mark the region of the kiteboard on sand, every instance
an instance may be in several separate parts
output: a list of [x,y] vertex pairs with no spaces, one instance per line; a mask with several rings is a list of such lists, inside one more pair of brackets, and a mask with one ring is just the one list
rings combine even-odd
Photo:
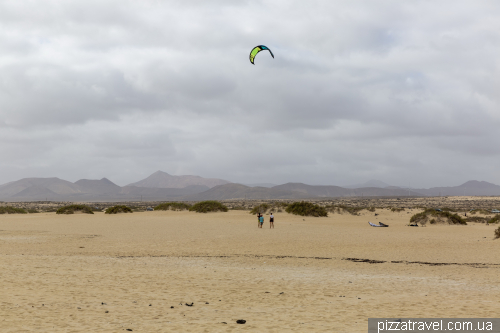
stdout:
[[367,222],[371,225],[369,226],[376,227],[389,227],[389,225],[383,224],[385,223],[379,222],[379,224],[378,225],[370,222]]

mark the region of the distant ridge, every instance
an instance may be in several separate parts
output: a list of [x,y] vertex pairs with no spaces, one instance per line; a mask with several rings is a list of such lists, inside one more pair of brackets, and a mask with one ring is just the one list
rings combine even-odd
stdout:
[[472,180],[468,181],[461,185],[452,187],[435,187],[428,189],[414,189],[417,191],[425,195],[430,196],[484,196],[500,196],[500,186],[484,181],[480,181]]
[[181,197],[206,191],[210,187],[203,185],[192,185],[181,188],[151,188],[130,186],[122,187],[115,184],[106,178],[95,180],[82,179],[74,183],[69,182],[58,178],[27,178],[16,181],[10,182],[6,184],[0,185],[0,200],[5,201],[36,201],[40,200],[61,201],[133,201],[146,200],[150,201],[167,200],[180,200]]
[[325,198],[364,196],[408,196],[408,194],[412,196],[422,196],[422,194],[412,191],[408,193],[408,190],[400,189],[364,188],[358,189],[348,189],[336,186],[321,186],[309,185],[301,183],[289,183],[268,188],[262,187],[249,187],[244,185],[231,183],[231,184],[220,185],[204,192],[187,196],[182,199],[189,201],[212,200],[247,199],[302,199]]
[[202,185],[207,186],[210,188],[219,185],[227,184],[231,182],[225,180],[219,179],[209,178],[205,178],[198,176],[188,175],[178,176],[174,176],[162,171],[157,171],[148,177],[144,179],[134,183],[128,184],[127,186],[145,187],[154,188],[183,188],[187,186],[194,185]]
[[[291,199],[295,200],[310,199],[354,197],[394,197],[417,196],[484,196],[500,196],[500,186],[483,181],[472,180],[458,186],[450,187],[436,187],[428,189],[409,189],[390,186],[384,188],[376,187],[348,188],[329,185],[322,186],[299,183],[290,183],[270,187],[256,186],[252,187],[240,184],[232,183],[219,179],[209,179],[196,176],[172,176],[160,171],[143,180],[132,184],[142,183],[147,185],[150,180],[155,187],[134,186],[130,185],[121,187],[106,178],[98,180],[80,179],[74,183],[54,177],[50,178],[26,178],[0,185],[0,201],[35,201],[39,200],[68,201],[187,201],[241,199],[267,200],[272,199]],[[189,182],[202,182],[206,184],[194,184],[181,187],[164,188],[159,186],[182,186],[182,181]],[[212,184],[223,183],[219,185]]]
[[82,192],[89,193],[120,193],[122,188],[112,182],[106,178],[102,178],[101,180],[94,180],[82,179],[75,182],[76,185],[80,186]]

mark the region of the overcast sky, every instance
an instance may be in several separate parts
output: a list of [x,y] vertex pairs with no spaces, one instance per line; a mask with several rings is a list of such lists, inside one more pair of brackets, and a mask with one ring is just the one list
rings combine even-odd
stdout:
[[[0,184],[26,177],[57,177],[71,181],[106,177],[121,186],[139,180],[160,169],[174,175],[192,174],[246,183],[269,182],[279,184],[289,182],[330,185],[345,185],[377,179],[393,185],[420,187],[457,185],[472,179],[500,183],[500,2],[496,1],[372,1],[288,1],[184,0],[175,1],[39,0],[0,0]],[[259,43],[270,47],[276,58],[262,51],[252,66],[248,60],[250,50]]]

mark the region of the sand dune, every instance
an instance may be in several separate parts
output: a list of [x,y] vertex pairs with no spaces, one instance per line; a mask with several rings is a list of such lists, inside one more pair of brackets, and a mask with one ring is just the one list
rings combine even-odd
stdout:
[[[131,329],[135,332],[231,332],[238,330],[253,332],[366,332],[368,317],[496,317],[500,309],[498,298],[500,294],[498,249],[500,240],[493,240],[493,227],[475,223],[467,226],[431,226],[423,228],[406,227],[410,215],[381,210],[378,217],[366,211],[360,216],[334,214],[327,218],[304,218],[282,213],[276,214],[276,229],[258,229],[255,217],[244,211],[231,211],[227,213],[199,214],[188,212],[147,212],[109,216],[104,214],[59,216],[52,213],[0,216],[0,287],[2,296],[0,307],[2,332],[81,332],[85,331],[120,332]],[[367,221],[388,223],[390,228],[370,228]],[[355,262],[348,258],[376,260],[383,263]],[[235,324],[238,319],[248,320],[244,325]],[[451,265],[430,265],[435,263],[447,263]]]

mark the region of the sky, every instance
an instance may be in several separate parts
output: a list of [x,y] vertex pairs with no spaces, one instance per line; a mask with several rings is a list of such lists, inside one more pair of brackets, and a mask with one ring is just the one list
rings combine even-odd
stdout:
[[[121,186],[140,180],[159,170],[175,175],[189,174],[244,183],[275,183],[298,182],[321,185],[347,185],[375,179],[391,184],[415,187],[452,186],[474,179],[500,184],[500,6],[499,1],[414,1],[362,0],[354,1],[210,0],[172,1],[128,0],[0,0],[0,184],[26,177],[58,177],[70,181],[107,178]],[[266,50],[257,55],[254,66],[248,61],[252,47],[263,44],[273,50],[274,60]]]

